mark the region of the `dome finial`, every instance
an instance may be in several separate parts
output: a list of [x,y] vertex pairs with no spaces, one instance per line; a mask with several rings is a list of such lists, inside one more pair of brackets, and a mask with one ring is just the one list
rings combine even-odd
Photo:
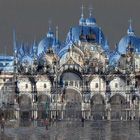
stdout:
[[81,10],[81,18],[84,18],[84,7],[82,3]]
[[91,6],[89,6],[89,16],[92,17],[93,9],[93,7]]
[[79,21],[79,25],[83,26],[84,25],[85,25],[84,12],[84,7],[82,3],[81,10],[81,17]]
[[49,31],[51,31],[52,21],[50,20],[48,21],[49,27]]
[[129,22],[129,27],[127,31],[128,35],[134,35],[134,32],[132,26],[132,19],[130,17]]

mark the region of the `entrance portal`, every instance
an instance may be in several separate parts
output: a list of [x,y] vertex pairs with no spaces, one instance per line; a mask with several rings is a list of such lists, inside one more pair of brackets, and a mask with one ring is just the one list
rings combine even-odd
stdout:
[[49,117],[50,115],[49,109],[50,103],[50,98],[46,95],[41,95],[39,96],[38,97],[38,118],[40,119],[44,119]]
[[23,120],[27,120],[31,119],[31,100],[29,96],[25,95],[21,95],[19,99],[20,114],[20,119]]
[[94,120],[102,120],[103,118],[104,116],[105,118],[105,102],[103,96],[101,94],[97,94],[93,96],[91,100],[91,115]]
[[117,95],[112,96],[110,100],[111,108],[111,119],[118,120],[122,119],[120,118],[125,119],[125,101],[124,97],[119,94],[115,94]]
[[81,105],[82,99],[80,94],[77,90],[73,89],[71,89],[67,88],[65,91],[65,101],[66,99],[65,113],[64,117],[67,118],[81,118],[82,114],[81,109]]

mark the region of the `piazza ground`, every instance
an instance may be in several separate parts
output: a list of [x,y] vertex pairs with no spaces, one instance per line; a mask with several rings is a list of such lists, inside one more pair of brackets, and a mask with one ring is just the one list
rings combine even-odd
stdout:
[[137,121],[90,121],[84,122],[84,127],[80,121],[58,121],[51,125],[47,131],[44,126],[39,125],[41,126],[36,127],[32,124],[29,126],[23,126],[12,128],[14,127],[6,127],[4,133],[0,133],[0,140],[139,140],[140,138],[140,129],[139,122]]

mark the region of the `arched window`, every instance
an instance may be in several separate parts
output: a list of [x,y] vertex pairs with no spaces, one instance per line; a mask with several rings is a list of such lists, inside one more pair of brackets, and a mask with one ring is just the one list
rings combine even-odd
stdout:
[[136,89],[138,86],[138,81],[136,81],[135,86]]
[[128,81],[127,79],[127,85],[131,84],[130,83],[129,79]]
[[25,88],[27,89],[28,88],[28,84],[25,84]]
[[98,83],[96,83],[95,86],[95,88],[98,88]]
[[44,87],[45,89],[47,87],[45,82]]
[[115,88],[118,88],[118,83],[115,83]]

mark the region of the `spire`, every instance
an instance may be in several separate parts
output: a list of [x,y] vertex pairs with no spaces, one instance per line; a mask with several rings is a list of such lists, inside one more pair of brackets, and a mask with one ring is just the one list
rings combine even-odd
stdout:
[[37,51],[37,47],[36,40],[34,38],[33,47],[33,55],[34,61],[36,59]]
[[16,33],[14,28],[13,31],[13,47],[15,52],[17,48],[16,47]]
[[58,26],[56,26],[56,37],[57,41],[59,37],[59,33]]
[[53,30],[51,29],[52,23],[52,21],[50,20],[48,21],[49,27],[49,31]]
[[54,36],[51,26],[52,26],[52,21],[50,19],[48,23],[49,25],[49,29],[47,35],[48,38],[53,38]]
[[72,27],[70,30],[70,40],[71,42],[73,38],[72,35]]
[[82,4],[81,11],[81,17],[79,21],[79,25],[83,26],[84,25],[85,25],[86,20],[84,18],[84,6]]
[[99,27],[99,43],[100,45],[102,41],[101,28],[102,27]]
[[135,35],[134,34],[134,32],[132,26],[132,19],[130,17],[129,22],[129,27],[127,31],[127,34],[131,36]]
[[33,46],[33,50],[36,51],[37,48],[36,41],[34,38]]

